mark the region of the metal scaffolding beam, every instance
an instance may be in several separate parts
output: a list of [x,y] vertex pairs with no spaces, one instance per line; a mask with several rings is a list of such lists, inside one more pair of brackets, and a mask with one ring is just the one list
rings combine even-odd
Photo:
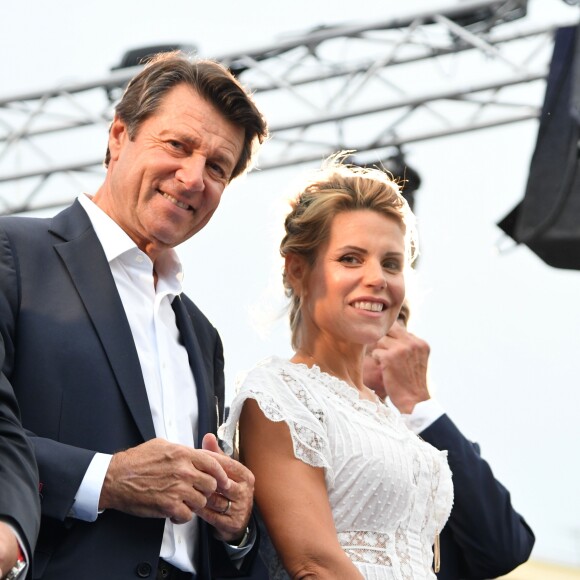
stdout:
[[[242,82],[254,92],[255,98],[269,120],[272,136],[262,149],[258,166],[265,170],[320,160],[337,149],[353,149],[382,157],[407,144],[537,118],[556,28],[576,23],[527,23],[527,0],[481,0],[393,19],[345,26],[322,27],[262,48],[214,56],[238,74]],[[0,215],[59,206],[103,179],[102,163],[108,126],[112,118],[114,102],[130,79],[141,67],[117,70],[105,77],[0,98]]]

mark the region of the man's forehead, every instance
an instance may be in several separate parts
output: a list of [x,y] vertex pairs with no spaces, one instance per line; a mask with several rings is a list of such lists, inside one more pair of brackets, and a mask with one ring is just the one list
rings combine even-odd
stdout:
[[229,119],[210,101],[192,87],[184,83],[180,83],[171,89],[164,97],[157,111],[152,115],[164,125],[159,129],[163,132],[173,132],[184,141],[194,143],[203,135],[205,139],[210,139],[215,146],[226,154],[230,154],[237,160],[242,151],[245,132],[243,127],[239,126]]

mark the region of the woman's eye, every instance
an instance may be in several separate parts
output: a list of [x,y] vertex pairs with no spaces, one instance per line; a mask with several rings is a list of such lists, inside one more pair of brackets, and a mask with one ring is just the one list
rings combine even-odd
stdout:
[[401,269],[401,265],[399,261],[397,260],[388,260],[383,263],[383,267],[389,270],[399,271]]
[[360,263],[357,257],[351,255],[347,255],[340,258],[339,261],[343,263],[354,264]]

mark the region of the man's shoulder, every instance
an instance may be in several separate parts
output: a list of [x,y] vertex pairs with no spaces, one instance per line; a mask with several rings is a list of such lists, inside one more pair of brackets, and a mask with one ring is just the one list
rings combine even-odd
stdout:
[[51,218],[47,218],[24,216],[0,216],[0,230],[11,233],[17,233],[38,231],[47,229]]
[[0,231],[14,238],[30,239],[30,237],[49,232],[53,229],[54,224],[64,220],[65,222],[71,218],[74,220],[78,219],[79,212],[84,213],[79,204],[73,204],[52,216],[44,217],[36,216],[8,215],[0,216]]
[[207,318],[195,303],[185,293],[181,293],[179,297],[190,315],[208,320]]
[[13,254],[18,255],[24,252],[34,251],[35,248],[42,253],[44,249],[49,243],[48,233],[50,220],[46,218],[15,216],[2,216],[0,219],[0,253],[3,259],[5,254]]
[[196,329],[202,329],[217,334],[217,331],[213,325],[207,317],[201,310],[186,294],[182,293],[179,298],[185,307],[193,324]]

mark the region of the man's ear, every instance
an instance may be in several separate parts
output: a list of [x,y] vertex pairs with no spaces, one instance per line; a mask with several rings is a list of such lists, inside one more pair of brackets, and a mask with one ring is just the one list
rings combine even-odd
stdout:
[[111,160],[116,160],[119,156],[121,150],[124,143],[129,140],[128,132],[126,124],[122,121],[118,115],[115,115],[109,131],[109,141],[108,141]]
[[307,266],[306,261],[303,257],[296,254],[288,253],[285,258],[285,270],[287,282],[292,288],[295,295],[300,297],[303,296],[306,284],[307,270]]

